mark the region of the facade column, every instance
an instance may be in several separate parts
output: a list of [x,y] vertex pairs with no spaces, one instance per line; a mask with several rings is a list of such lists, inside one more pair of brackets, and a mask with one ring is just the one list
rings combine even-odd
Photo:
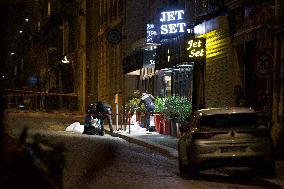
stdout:
[[192,110],[194,111],[199,109],[204,108],[205,104],[205,88],[204,84],[205,78],[205,67],[204,62],[196,62],[194,63],[193,74],[193,89],[192,102],[193,102],[192,106]]
[[274,55],[273,78],[273,89],[272,110],[272,134],[274,142],[276,145],[276,151],[278,155],[282,158],[284,157],[284,150],[282,149],[284,144],[284,140],[283,133],[284,135],[283,120],[283,71],[284,49],[283,45],[284,43],[284,39],[283,37],[275,36],[274,39]]
[[81,0],[80,3],[81,9],[83,10],[83,14],[81,15],[79,15],[79,50],[78,57],[79,63],[81,68],[80,77],[81,82],[79,82],[79,111],[81,112],[85,112],[86,108],[86,19],[85,15],[86,11],[86,0]]

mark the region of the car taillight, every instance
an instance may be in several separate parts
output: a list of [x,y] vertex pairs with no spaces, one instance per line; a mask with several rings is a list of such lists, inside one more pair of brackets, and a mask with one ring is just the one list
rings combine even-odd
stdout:
[[208,139],[216,135],[218,133],[204,132],[195,132],[192,134],[192,138],[195,139]]

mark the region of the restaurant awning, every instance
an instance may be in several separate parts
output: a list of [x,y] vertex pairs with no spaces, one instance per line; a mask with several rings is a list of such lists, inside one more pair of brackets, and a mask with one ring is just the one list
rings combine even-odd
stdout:
[[128,56],[123,59],[123,73],[126,74],[142,68],[143,68],[143,52],[144,51],[140,50]]

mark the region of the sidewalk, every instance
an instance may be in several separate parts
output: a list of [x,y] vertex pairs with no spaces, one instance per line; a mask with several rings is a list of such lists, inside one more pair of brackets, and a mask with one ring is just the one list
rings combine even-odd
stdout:
[[[161,153],[172,159],[176,159],[177,161],[178,155],[178,150],[177,152],[178,144],[178,138],[171,136],[167,135],[163,135],[156,132],[149,132],[142,128],[141,129],[141,130],[132,130],[130,125],[130,134],[128,130],[126,131],[120,130],[116,132],[115,132],[114,136],[116,136],[124,139],[128,141],[151,149]],[[107,134],[110,134],[108,125],[104,125]]]

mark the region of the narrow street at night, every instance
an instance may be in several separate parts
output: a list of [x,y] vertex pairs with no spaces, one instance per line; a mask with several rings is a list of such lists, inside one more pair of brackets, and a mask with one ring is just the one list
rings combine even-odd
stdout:
[[146,148],[126,141],[118,137],[112,137],[107,134],[104,136],[78,134],[64,131],[65,127],[75,121],[82,121],[82,116],[61,114],[35,113],[23,113],[8,113],[5,119],[9,129],[13,136],[18,137],[23,127],[29,128],[28,130],[29,136],[39,133],[46,139],[54,144],[59,143],[63,143],[66,149],[64,153],[65,154],[66,162],[63,173],[63,187],[67,189],[112,188],[154,188],[195,188],[199,189],[216,188],[232,189],[251,188],[257,189],[266,188],[283,188],[279,183],[269,182],[263,179],[256,177],[247,169],[234,169],[230,168],[222,169],[214,169],[201,172],[200,176],[195,179],[180,178],[177,161],[168,157],[149,148]]
[[263,189],[284,189],[284,0],[0,0],[0,189],[94,189],[173,189],[240,189],[244,188]]

